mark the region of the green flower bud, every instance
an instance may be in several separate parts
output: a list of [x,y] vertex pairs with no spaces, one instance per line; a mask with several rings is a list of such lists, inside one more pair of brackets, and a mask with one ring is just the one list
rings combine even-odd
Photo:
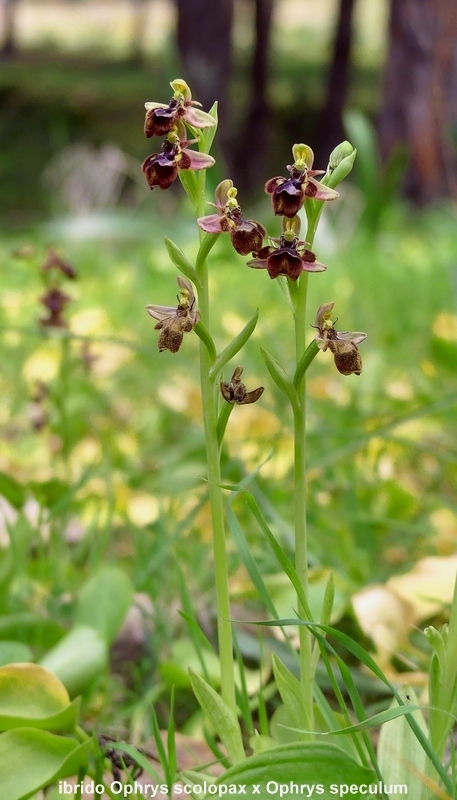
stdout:
[[352,145],[346,140],[338,145],[332,152],[329,158],[329,166],[332,171],[336,169],[343,160],[352,155],[354,149]]
[[322,181],[327,186],[334,188],[351,172],[357,152],[348,141],[344,141],[333,150],[330,156],[329,163],[326,174]]

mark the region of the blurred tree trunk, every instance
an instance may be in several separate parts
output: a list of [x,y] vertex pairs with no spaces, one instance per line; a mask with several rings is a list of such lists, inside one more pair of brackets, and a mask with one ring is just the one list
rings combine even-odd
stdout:
[[235,181],[237,186],[248,194],[254,194],[258,189],[256,182],[257,178],[261,171],[261,166],[266,160],[268,144],[269,118],[270,112],[267,91],[271,32],[274,4],[274,0],[254,0],[254,10],[255,44],[251,68],[250,85],[250,96],[248,102],[248,110],[246,114],[246,123],[242,131],[240,140],[237,145],[236,159],[234,163]]
[[222,145],[227,141],[226,130],[226,122],[229,118],[228,101],[228,91],[232,62],[232,48],[231,39],[233,19],[234,0],[177,0],[178,18],[178,45],[184,73],[182,76],[190,85],[194,98],[202,103],[204,110],[208,111],[216,100],[219,102],[220,138]]
[[391,0],[389,48],[385,69],[383,98],[379,120],[380,148],[385,161],[399,148],[406,146],[409,154],[409,166],[405,181],[405,191],[412,199],[421,204],[430,203],[444,196],[456,195],[457,185],[455,142],[457,118],[457,2],[453,0]]
[[2,16],[2,25],[4,33],[4,39],[0,51],[0,57],[8,57],[14,54],[17,50],[15,38],[15,15],[18,5],[17,0],[2,0],[2,6],[1,10]]
[[131,57],[131,62],[140,64],[142,62],[144,53],[144,33],[146,24],[149,0],[131,0],[133,14]]
[[325,168],[327,164],[329,155],[336,145],[344,140],[343,112],[346,103],[349,80],[354,8],[355,4],[354,0],[340,0],[338,16],[333,47],[332,61],[328,75],[327,81],[325,102],[319,117],[315,145],[316,164],[321,168]]

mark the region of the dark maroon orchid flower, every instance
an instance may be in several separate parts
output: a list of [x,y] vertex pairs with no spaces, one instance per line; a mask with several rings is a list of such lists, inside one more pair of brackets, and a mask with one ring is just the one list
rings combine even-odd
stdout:
[[145,174],[147,182],[151,189],[158,187],[165,190],[170,187],[178,176],[178,169],[188,169],[197,170],[206,169],[214,165],[215,161],[210,155],[193,150],[189,151],[185,150],[197,140],[182,140],[178,134],[178,129],[176,128],[170,132],[162,145],[161,152],[147,157],[142,165],[142,169]]
[[214,126],[217,122],[211,115],[196,107],[202,104],[192,100],[191,90],[185,81],[181,79],[177,79],[169,83],[175,92],[168,105],[154,102],[145,102],[146,113],[144,129],[145,133],[148,138],[154,135],[163,136],[168,134],[176,125],[180,119],[191,127],[202,129]]
[[326,266],[318,261],[314,253],[306,247],[306,242],[299,240],[300,221],[297,216],[292,219],[285,218],[283,224],[283,235],[278,239],[269,239],[273,244],[262,248],[251,261],[247,262],[248,266],[255,269],[267,269],[270,278],[274,279],[281,275],[287,276],[292,281],[296,281],[303,271],[312,272],[321,272],[327,270]]
[[296,144],[293,148],[294,163],[288,166],[289,178],[277,177],[270,179],[265,185],[265,192],[271,195],[275,215],[285,216],[292,219],[302,207],[306,198],[313,198],[319,200],[332,200],[338,197],[338,192],[317,181],[314,176],[321,174],[325,171],[311,169],[314,158],[314,154],[309,146],[302,144]]

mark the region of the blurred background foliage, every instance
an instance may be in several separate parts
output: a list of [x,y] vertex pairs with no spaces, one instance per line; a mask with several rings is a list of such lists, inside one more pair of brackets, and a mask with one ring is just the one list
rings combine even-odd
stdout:
[[[245,214],[261,221],[275,237],[280,232],[262,188],[268,178],[284,172],[294,142],[306,141],[316,149],[316,167],[325,169],[330,149],[346,137],[359,149],[356,168],[339,201],[326,210],[314,249],[329,271],[311,279],[310,311],[332,298],[341,329],[367,331],[362,377],[339,376],[329,353],[314,361],[309,380],[309,504],[311,547],[318,595],[324,568],[336,570],[340,614],[352,628],[350,598],[369,584],[383,582],[427,556],[453,557],[457,541],[457,439],[456,430],[457,318],[456,135],[457,103],[456,18],[445,1],[265,0],[130,0],[83,1],[4,0],[0,98],[1,341],[0,418],[3,434],[0,449],[0,605],[6,617],[31,612],[69,628],[78,588],[105,561],[123,566],[134,584],[137,615],[127,647],[116,656],[117,673],[98,677],[87,700],[86,716],[108,722],[121,719],[141,733],[143,692],[169,684],[186,655],[174,653],[176,637],[189,635],[177,611],[191,596],[195,615],[212,639],[213,577],[198,380],[196,337],[188,336],[178,355],[157,352],[157,335],[144,309],[147,302],[174,304],[176,277],[162,241],[166,233],[191,257],[196,253],[196,228],[180,186],[150,195],[139,164],[154,148],[142,135],[144,101],[169,101],[169,80],[183,76],[205,109],[220,99],[221,124],[215,149],[216,165],[208,174],[210,189],[230,174],[238,186]],[[260,305],[260,323],[242,355],[248,389],[264,383],[267,391],[255,406],[236,407],[230,419],[223,459],[224,480],[233,484],[260,467],[251,488],[285,547],[292,552],[292,420],[258,357],[260,343],[289,368],[293,344],[285,303],[276,281],[249,270],[222,236],[214,249],[211,270],[216,341],[222,348]],[[68,332],[47,330],[39,322],[50,246],[77,270],[77,280],[60,280],[71,301],[65,310]],[[280,608],[290,609],[294,601],[277,572],[277,566],[241,501],[235,501],[237,514]],[[234,599],[251,619],[257,601],[233,543],[229,545]],[[410,612],[406,609],[393,638],[415,669],[422,666],[421,653],[405,640]],[[441,613],[450,598],[441,595],[439,578],[432,589]],[[11,625],[1,638],[18,640]],[[132,635],[140,643],[132,658]]]

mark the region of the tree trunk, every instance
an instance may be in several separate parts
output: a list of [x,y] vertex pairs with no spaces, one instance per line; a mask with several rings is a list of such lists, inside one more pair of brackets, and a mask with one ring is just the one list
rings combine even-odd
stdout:
[[346,103],[350,69],[350,61],[353,27],[354,0],[340,0],[338,18],[334,40],[332,61],[328,75],[325,103],[319,117],[315,145],[316,165],[325,169],[330,154],[336,145],[344,140],[343,112]]
[[232,60],[231,36],[233,20],[233,0],[177,0],[178,18],[178,27],[177,34],[179,51],[184,71],[183,77],[190,85],[194,98],[202,103],[204,110],[208,111],[216,100],[219,102],[220,138],[224,142],[225,124],[229,117],[228,100],[228,89],[231,72]]
[[383,160],[389,159],[399,147],[406,147],[409,155],[409,165],[405,181],[405,189],[408,196],[419,204],[429,204],[440,198],[457,194],[457,161],[452,139],[457,120],[457,3],[453,0],[391,0],[389,51],[385,68],[383,100],[379,120],[380,147]]
[[236,184],[244,193],[253,195],[258,193],[257,178],[261,171],[260,166],[265,163],[268,145],[269,115],[269,106],[267,93],[271,27],[273,14],[274,0],[254,0],[255,16],[255,47],[251,66],[250,89],[250,94],[246,116],[246,123],[242,131],[241,138],[237,145],[237,153],[234,167]]
[[143,57],[144,33],[146,24],[149,0],[131,0],[132,4],[133,20],[132,30],[131,61],[137,64],[141,64]]
[[2,18],[4,34],[4,39],[0,49],[0,56],[4,58],[12,56],[17,50],[15,38],[15,13],[18,5],[17,0],[3,0],[2,5]]

